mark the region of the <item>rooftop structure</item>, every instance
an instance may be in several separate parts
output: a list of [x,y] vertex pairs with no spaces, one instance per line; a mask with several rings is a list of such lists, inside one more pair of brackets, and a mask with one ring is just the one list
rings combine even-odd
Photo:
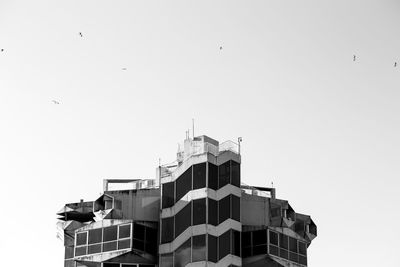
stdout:
[[249,186],[241,182],[240,167],[241,163],[240,144],[230,141],[222,143],[204,135],[192,138],[187,137],[174,162],[170,164],[156,167],[156,179],[105,179],[103,185],[104,193],[96,200],[66,204],[57,214],[59,218],[58,226],[60,239],[64,240],[65,252],[64,267],[82,266],[97,267],[159,266],[163,267],[178,266],[263,266],[279,267],[307,266],[307,249],[317,234],[317,228],[310,216],[295,212],[286,200],[277,199],[275,188]]

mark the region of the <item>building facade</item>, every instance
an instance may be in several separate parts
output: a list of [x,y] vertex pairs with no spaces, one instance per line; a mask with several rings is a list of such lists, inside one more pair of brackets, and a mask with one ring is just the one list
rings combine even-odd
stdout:
[[178,151],[176,160],[171,164],[157,167],[156,179],[142,180],[110,179],[104,180],[104,193],[95,201],[71,203],[67,204],[57,213],[59,236],[64,241],[65,251],[64,267],[86,266],[100,267],[157,266],[163,267],[178,266],[288,266],[307,266],[307,249],[317,234],[316,226],[309,216],[295,212],[286,200],[277,199],[274,188],[248,186],[242,183],[240,168],[241,164],[240,145],[230,141],[221,143],[204,135],[184,140],[183,149]]

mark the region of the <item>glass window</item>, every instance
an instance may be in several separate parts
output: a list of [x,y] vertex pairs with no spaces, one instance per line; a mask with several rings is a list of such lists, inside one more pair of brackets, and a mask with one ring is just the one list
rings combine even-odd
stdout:
[[251,242],[251,232],[242,232],[242,246],[245,247],[250,247],[252,245]]
[[261,245],[255,246],[253,248],[253,256],[255,255],[259,255],[266,254],[268,250],[267,247],[266,243],[265,245]]
[[83,246],[81,247],[76,247],[75,250],[75,256],[80,256],[85,255],[88,253],[86,252],[87,246]]
[[198,236],[193,236],[192,239],[192,262],[203,261],[207,260],[206,259],[206,235],[202,235]]
[[282,248],[278,251],[280,251],[279,253],[280,257],[285,259],[289,259],[289,254],[288,250],[282,249]]
[[173,255],[172,253],[170,254],[162,254],[160,258],[160,266],[165,267],[173,267]]
[[[272,244],[278,246],[278,233],[271,231],[269,231],[269,240],[270,244]],[[253,239],[255,237],[254,233],[253,235]]]
[[66,246],[65,249],[65,259],[69,259],[74,257],[74,247],[72,246],[70,247]]
[[230,195],[227,196],[219,201],[218,204],[219,208],[218,213],[219,211],[219,224],[223,222],[227,219],[230,218]]
[[187,264],[191,262],[191,238],[190,238],[185,242],[177,249],[176,250],[174,256],[174,266],[179,267],[183,267]]
[[119,241],[118,242],[118,248],[119,250],[122,249],[130,248],[130,239],[124,239]]
[[218,166],[215,165],[211,163],[208,163],[208,187],[214,190],[217,190],[218,188]]
[[168,208],[174,205],[174,195],[175,197],[174,188],[174,182],[168,182],[170,183],[166,183],[162,184],[162,208]]
[[175,217],[175,237],[179,236],[179,235],[189,227],[191,226],[191,206],[189,202],[183,209],[179,211]]
[[87,232],[80,232],[82,233],[77,233],[76,238],[76,245],[78,246],[82,245],[86,245],[87,243]]
[[146,227],[146,240],[144,241],[148,242],[157,243],[157,229],[152,228],[150,227]]
[[261,245],[266,244],[267,244],[267,235],[266,230],[258,230],[253,232],[253,246]]
[[118,263],[103,263],[103,267],[118,267],[121,265]]
[[145,245],[145,244],[142,240],[132,239],[132,246],[134,249],[138,249],[139,250],[144,251]]
[[279,245],[280,247],[285,249],[289,249],[288,242],[288,236],[285,235],[281,233],[279,235],[280,240]]
[[109,241],[116,240],[117,238],[117,236],[118,226],[113,226],[104,228],[103,229],[104,242]]
[[145,236],[145,226],[141,225],[142,224],[135,223],[134,226],[134,233],[133,238],[141,240],[144,240]]
[[168,243],[172,241],[173,240],[174,230],[174,217],[167,217],[169,218],[164,218],[162,219],[161,228],[162,226],[161,231],[162,236],[161,239],[161,243]]
[[131,225],[129,224],[127,225],[120,225],[119,228],[119,236],[120,240],[122,238],[128,238],[130,237]]
[[240,164],[234,161],[231,161],[231,184],[235,186],[240,187]]
[[299,255],[298,259],[299,261],[297,262],[303,265],[307,265],[307,257]]
[[145,251],[151,254],[156,255],[157,253],[157,249],[158,247],[156,242],[151,242],[153,243],[145,243]]
[[298,253],[304,255],[306,255],[306,247],[307,249],[306,243],[299,241],[298,244]]
[[219,244],[219,258],[217,259],[221,260],[223,258],[227,255],[231,253],[231,232],[232,231],[228,230],[218,238]]
[[202,164],[197,164],[193,166],[193,189],[205,188],[206,186],[206,163],[200,163]]
[[212,225],[217,226],[218,224],[218,202],[212,199],[208,198],[208,223]]
[[89,245],[88,248],[88,254],[102,253],[101,252],[101,244],[96,244],[94,245]]
[[270,244],[269,247],[269,253],[276,256],[279,256],[279,251],[278,247]]
[[290,237],[289,238],[289,248],[291,249],[288,249],[292,252],[298,253],[297,252],[297,239]]
[[227,161],[227,162],[219,166],[219,181],[218,188],[221,188],[226,185],[230,183],[230,161]]
[[192,189],[192,167],[189,168],[189,169],[184,172],[181,176],[177,178],[176,183],[176,202],[182,198],[187,193]]
[[208,235],[208,261],[216,263],[218,261],[217,256],[217,237],[216,237],[212,235]]
[[232,201],[231,205],[232,209],[231,213],[232,215],[231,217],[232,219],[240,222],[240,198],[234,195],[231,195],[231,201]]
[[115,241],[111,242],[103,243],[103,252],[117,250],[117,241]]
[[232,230],[233,233],[232,238],[232,254],[237,256],[240,257],[241,242],[240,241],[240,232],[238,231]]
[[88,243],[90,244],[101,243],[102,241],[102,229],[101,228],[97,229],[89,230],[89,239]]
[[252,247],[245,247],[247,248],[243,248],[242,251],[242,257],[244,258],[252,256],[251,251]]
[[294,262],[298,262],[298,254],[296,253],[290,252],[289,255],[289,260]]
[[199,199],[193,200],[193,225],[205,224],[206,222],[206,198],[202,198],[204,199]]

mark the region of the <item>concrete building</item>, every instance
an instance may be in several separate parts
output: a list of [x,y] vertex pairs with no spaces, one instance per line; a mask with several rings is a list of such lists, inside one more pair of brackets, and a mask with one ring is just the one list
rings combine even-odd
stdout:
[[240,145],[231,141],[221,143],[206,136],[199,136],[192,139],[187,136],[182,149],[178,151],[176,161],[172,164],[157,167],[156,179],[141,180],[137,179],[127,180],[114,179],[104,180],[104,193],[96,200],[87,202],[83,201],[67,204],[57,213],[59,221],[58,225],[60,238],[64,241],[65,251],[65,267],[79,266],[98,267],[159,266],[163,267],[178,266],[283,266],[290,267],[307,265],[307,249],[317,234],[317,227],[309,216],[295,212],[286,200],[277,199],[274,188],[248,186],[241,182],[240,167],[241,162]]

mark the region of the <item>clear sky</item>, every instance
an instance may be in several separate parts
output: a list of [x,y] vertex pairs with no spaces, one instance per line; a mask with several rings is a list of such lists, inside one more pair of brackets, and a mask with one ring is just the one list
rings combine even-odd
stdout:
[[310,214],[318,227],[318,235],[309,249],[309,266],[319,267],[356,266],[374,266],[397,267],[399,250],[400,158],[400,66],[394,67],[396,61],[400,63],[400,2],[396,0],[278,0],[177,1],[65,0],[0,0],[0,54],[0,179],[1,183],[0,248],[3,266],[9,266],[16,261],[21,266],[63,266],[63,245],[56,237],[55,214],[65,203],[96,199],[102,191],[102,178],[154,178],[159,157],[165,163],[174,160],[178,142],[183,140],[193,117],[196,122],[196,134],[205,134],[220,141],[242,137],[242,182],[267,187],[273,181],[279,198],[288,199],[297,212]]

